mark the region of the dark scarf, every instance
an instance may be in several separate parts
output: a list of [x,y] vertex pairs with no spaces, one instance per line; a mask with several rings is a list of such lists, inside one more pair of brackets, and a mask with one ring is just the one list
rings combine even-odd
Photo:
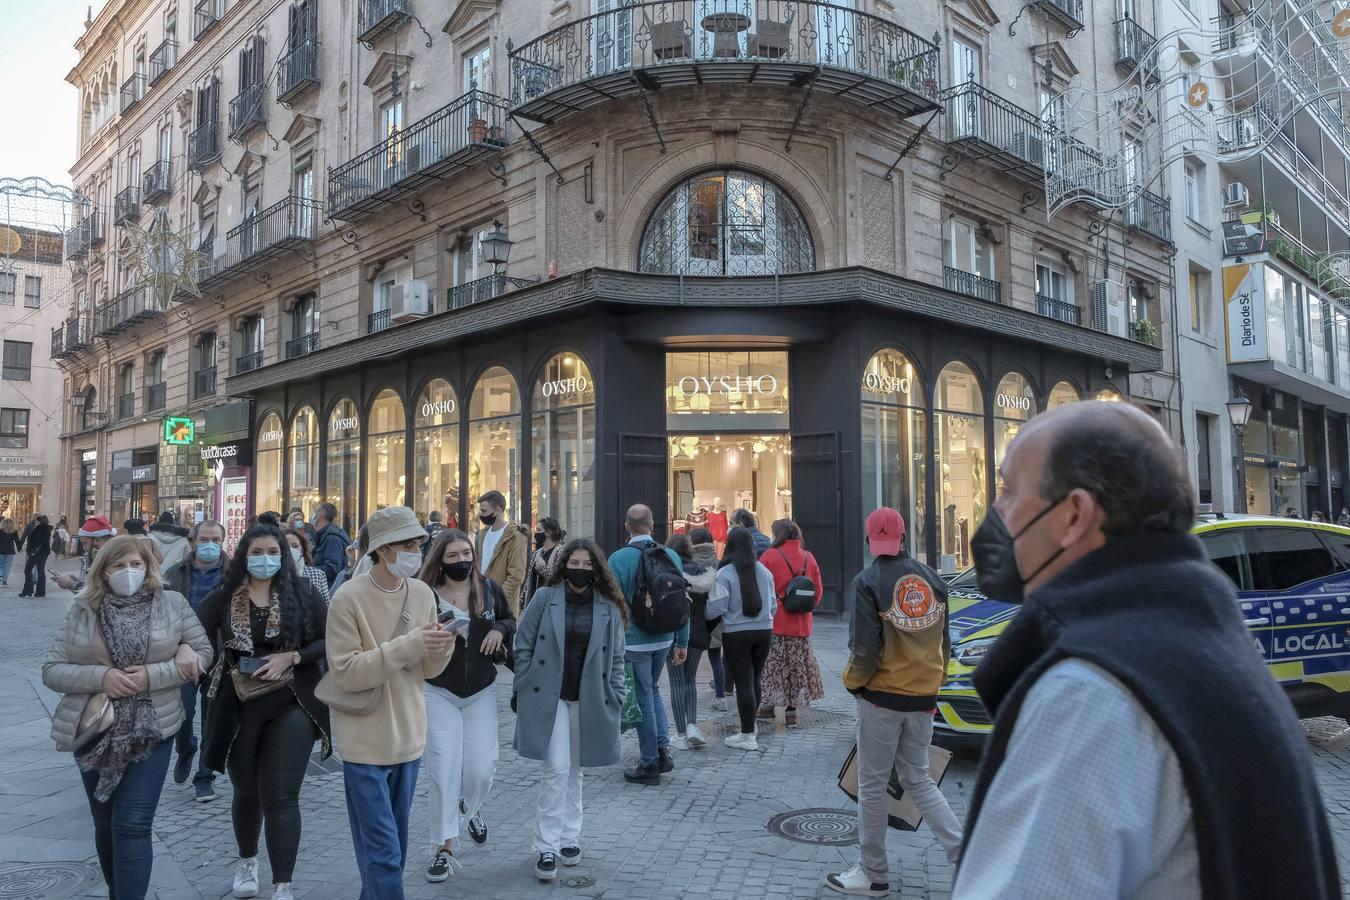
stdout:
[[[116,717],[113,726],[76,760],[83,772],[98,771],[99,779],[95,789],[95,800],[106,803],[112,796],[129,766],[147,757],[161,738],[158,719],[148,690],[129,697],[112,699]],[[131,597],[120,597],[105,591],[97,609],[100,629],[114,666],[119,669],[145,665],[150,637],[151,617],[155,591],[143,590]]]
[[1290,703],[1254,649],[1231,583],[1207,558],[1198,540],[1188,535],[1158,534],[1114,541],[1078,561],[1032,594],[974,674],[974,686],[995,719],[967,819],[966,836],[974,835],[986,795],[1005,756],[1023,701],[1039,677],[1057,662],[1074,657],[1098,665],[1119,680],[1149,714],[1176,754],[1191,806],[1205,900],[1263,900],[1270,897],[1327,898],[1341,896],[1336,859],[1305,737]]

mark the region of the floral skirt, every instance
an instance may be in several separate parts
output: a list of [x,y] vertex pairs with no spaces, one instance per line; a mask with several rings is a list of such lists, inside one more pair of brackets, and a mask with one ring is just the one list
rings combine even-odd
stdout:
[[771,646],[762,675],[761,684],[761,705],[803,707],[810,701],[824,698],[824,693],[821,673],[808,637],[783,636],[775,634],[772,638]]

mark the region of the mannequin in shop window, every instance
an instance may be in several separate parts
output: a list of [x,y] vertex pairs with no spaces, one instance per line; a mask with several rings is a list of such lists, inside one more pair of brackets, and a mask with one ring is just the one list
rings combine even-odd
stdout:
[[705,507],[699,506],[690,512],[686,518],[686,531],[691,532],[695,529],[707,527],[708,521],[708,513]]
[[712,510],[707,512],[707,526],[712,534],[720,556],[722,548],[725,544],[727,538],[729,526],[727,513],[720,497],[714,497]]

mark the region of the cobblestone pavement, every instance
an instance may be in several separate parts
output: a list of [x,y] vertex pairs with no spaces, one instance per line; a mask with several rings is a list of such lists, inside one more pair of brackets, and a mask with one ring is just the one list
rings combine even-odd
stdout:
[[[582,864],[561,870],[556,885],[541,885],[534,877],[530,840],[537,766],[512,752],[508,672],[497,684],[502,754],[491,796],[483,813],[491,831],[488,845],[458,850],[464,870],[445,884],[429,885],[421,874],[429,852],[425,777],[414,803],[412,830],[416,838],[406,880],[409,898],[468,896],[504,898],[559,896],[622,898],[767,898],[835,896],[821,886],[822,875],[855,862],[856,845],[803,843],[772,835],[766,825],[781,813],[808,809],[844,812],[847,826],[854,808],[834,782],[852,740],[852,701],[839,684],[846,630],[838,621],[819,621],[814,640],[828,695],[803,714],[800,729],[761,723],[759,753],[731,751],[720,744],[735,715],[711,712],[706,677],[701,677],[700,724],[709,739],[708,750],[676,753],[676,770],[659,788],[626,785],[619,767],[586,772]],[[0,883],[0,898],[106,897],[99,884],[85,797],[71,759],[51,749],[48,716],[56,698],[40,684],[40,664],[70,596],[56,589],[44,600],[18,599],[15,587],[0,588]],[[215,802],[194,803],[190,785],[166,784],[157,815],[154,884],[159,900],[228,898],[234,861],[227,778],[219,777]],[[339,762],[314,760],[302,793],[303,833],[294,886],[299,897],[344,900],[358,895]],[[1306,721],[1347,884],[1350,876],[1350,728],[1339,718]],[[924,828],[913,834],[890,833],[893,897],[940,898],[950,894],[953,871],[935,840]],[[964,816],[976,769],[972,759],[956,758],[941,787],[959,816]],[[637,752],[632,733],[623,738],[629,765]]]

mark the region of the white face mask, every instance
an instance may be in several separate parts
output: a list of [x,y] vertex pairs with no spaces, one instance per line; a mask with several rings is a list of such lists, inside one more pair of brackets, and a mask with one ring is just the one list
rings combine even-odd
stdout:
[[303,550],[292,548],[290,551],[292,557],[297,567],[298,568],[302,568],[304,564],[303,555]]
[[396,573],[408,578],[416,577],[422,566],[422,558],[420,552],[397,551],[395,559],[390,566],[391,570]]
[[145,568],[133,568],[129,567],[109,574],[106,579],[109,589],[118,596],[127,597],[133,596],[142,586],[145,576]]

